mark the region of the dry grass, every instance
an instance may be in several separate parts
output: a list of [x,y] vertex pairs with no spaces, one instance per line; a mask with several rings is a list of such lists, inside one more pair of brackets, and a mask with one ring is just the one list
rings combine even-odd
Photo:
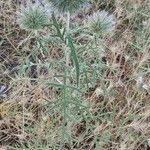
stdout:
[[[33,38],[19,47],[17,46],[29,35],[24,30],[20,29],[15,20],[15,13],[20,4],[19,0],[14,1],[8,0],[0,0],[0,88],[5,87],[3,91],[0,90],[0,150],[55,150],[60,149],[67,150],[99,150],[103,149],[112,150],[146,150],[150,149],[150,59],[150,18],[150,8],[148,0],[115,0],[95,1],[96,7],[93,6],[93,10],[102,9],[109,10],[114,13],[117,19],[117,25],[115,33],[112,37],[106,37],[102,40],[105,42],[104,46],[99,45],[93,49],[91,44],[86,50],[83,46],[87,38],[81,35],[74,38],[76,42],[82,73],[80,80],[81,85],[79,89],[80,93],[71,87],[75,84],[75,72],[72,68],[70,75],[72,86],[64,89],[59,84],[63,82],[63,68],[62,64],[64,60],[63,55],[63,45],[54,43],[48,43],[46,52],[33,51],[35,42]],[[80,14],[76,16],[78,21],[82,23]],[[102,54],[100,50],[103,46],[106,51]],[[42,35],[48,31],[43,30]],[[78,43],[83,43],[83,45],[78,45]],[[73,65],[71,60],[70,65]],[[85,67],[87,71],[84,72]],[[101,61],[99,57],[102,57]]]

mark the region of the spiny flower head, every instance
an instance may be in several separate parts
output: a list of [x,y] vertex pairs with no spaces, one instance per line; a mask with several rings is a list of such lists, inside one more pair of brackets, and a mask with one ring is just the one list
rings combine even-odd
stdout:
[[49,0],[49,1],[56,10],[57,8],[57,11],[63,13],[68,12],[72,13],[77,10],[87,2],[87,0]]
[[108,12],[104,11],[100,11],[102,12],[97,12],[92,14],[92,15],[88,17],[87,22],[86,22],[88,27],[92,32],[102,35],[110,33],[114,30],[116,22],[115,21],[115,17],[113,15],[109,15]]
[[28,30],[38,30],[42,28],[42,27],[48,23],[48,16],[44,8],[37,3],[33,4],[32,3],[28,3],[26,7],[24,6],[22,6],[20,11],[18,12],[17,13],[17,20],[18,24],[22,27],[21,28]]

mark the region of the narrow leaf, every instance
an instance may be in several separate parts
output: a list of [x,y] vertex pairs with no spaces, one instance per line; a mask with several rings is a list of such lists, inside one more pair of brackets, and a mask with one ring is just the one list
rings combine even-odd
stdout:
[[77,87],[79,84],[79,80],[80,70],[78,58],[76,52],[76,50],[73,44],[72,37],[71,39],[70,35],[67,36],[68,43],[68,47],[69,47],[71,51],[71,55],[73,59],[76,70],[76,75]]

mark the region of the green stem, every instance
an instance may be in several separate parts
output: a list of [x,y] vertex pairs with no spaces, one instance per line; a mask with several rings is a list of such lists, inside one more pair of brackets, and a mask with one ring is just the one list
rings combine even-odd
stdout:
[[70,12],[68,10],[67,15],[67,34],[69,34],[70,26]]
[[[69,35],[70,31],[70,14],[71,13],[67,12],[67,27],[66,25],[67,37]],[[70,53],[69,55],[68,47],[66,47],[66,66],[69,67]],[[68,44],[68,39],[67,41],[67,46]]]
[[[70,54],[68,46],[68,40],[67,38],[66,44],[65,52],[66,62],[66,67],[69,68]],[[70,33],[70,13],[68,10],[67,14],[66,27],[67,36],[68,38],[68,36]],[[67,86],[69,82],[69,81],[70,80],[65,81],[67,82]],[[67,70],[67,75],[68,73],[68,68]]]

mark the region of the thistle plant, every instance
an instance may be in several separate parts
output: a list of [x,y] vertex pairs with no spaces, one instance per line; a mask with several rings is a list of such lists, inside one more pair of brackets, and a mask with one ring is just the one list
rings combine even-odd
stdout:
[[87,2],[87,0],[49,0],[49,1],[52,5],[52,6],[58,10],[59,12],[64,13],[68,12],[72,13],[77,10]]
[[[149,100],[150,86],[150,70],[149,49],[150,45],[149,26],[149,16],[147,4],[148,0],[135,2],[132,8],[129,8],[129,0],[90,0],[89,6],[85,5],[87,0],[18,0],[11,4],[9,0],[0,0],[0,11],[2,16],[0,18],[0,52],[0,141],[1,149],[24,150],[65,150],[69,149],[80,150],[100,150],[119,149],[149,149],[150,145],[150,132],[149,128],[150,106]],[[13,14],[20,2],[24,5],[19,10],[16,18],[13,19]],[[115,9],[116,17],[110,13],[106,11]],[[11,21],[17,18],[18,27],[15,22]],[[119,28],[116,29],[116,22],[119,22]],[[19,27],[26,30],[22,32]],[[113,34],[113,38],[109,36]]]
[[[71,53],[73,57],[74,55],[74,63],[76,67],[76,73],[78,77],[77,77],[78,79],[76,80],[79,80],[79,67],[78,60],[76,55],[76,51],[74,46],[72,42],[72,38],[70,36],[70,14],[71,14],[76,11],[88,1],[86,0],[49,0],[50,3],[52,7],[56,9],[57,11],[61,13],[65,13],[67,14],[66,23],[66,43],[65,52],[66,62],[66,66],[69,67],[70,56],[70,52]],[[68,79],[67,82],[68,84]],[[71,49],[71,52],[70,51]],[[77,82],[78,84],[78,81]]]
[[48,0],[53,8],[55,9],[53,10],[56,10],[61,13],[67,13],[66,26],[67,34],[69,33],[70,19],[70,14],[80,9],[80,7],[84,6],[85,3],[87,3],[87,0]]
[[108,12],[104,11],[100,11],[102,12],[96,12],[92,14],[92,15],[88,17],[86,24],[92,33],[95,33],[101,35],[112,34],[115,27],[116,22],[115,21],[115,17],[113,15],[109,15]]
[[48,22],[48,16],[46,12],[43,8],[44,7],[42,7],[36,3],[34,4],[29,3],[26,7],[24,6],[22,6],[20,11],[17,14],[17,21],[21,28],[28,30],[38,30],[43,28]]

